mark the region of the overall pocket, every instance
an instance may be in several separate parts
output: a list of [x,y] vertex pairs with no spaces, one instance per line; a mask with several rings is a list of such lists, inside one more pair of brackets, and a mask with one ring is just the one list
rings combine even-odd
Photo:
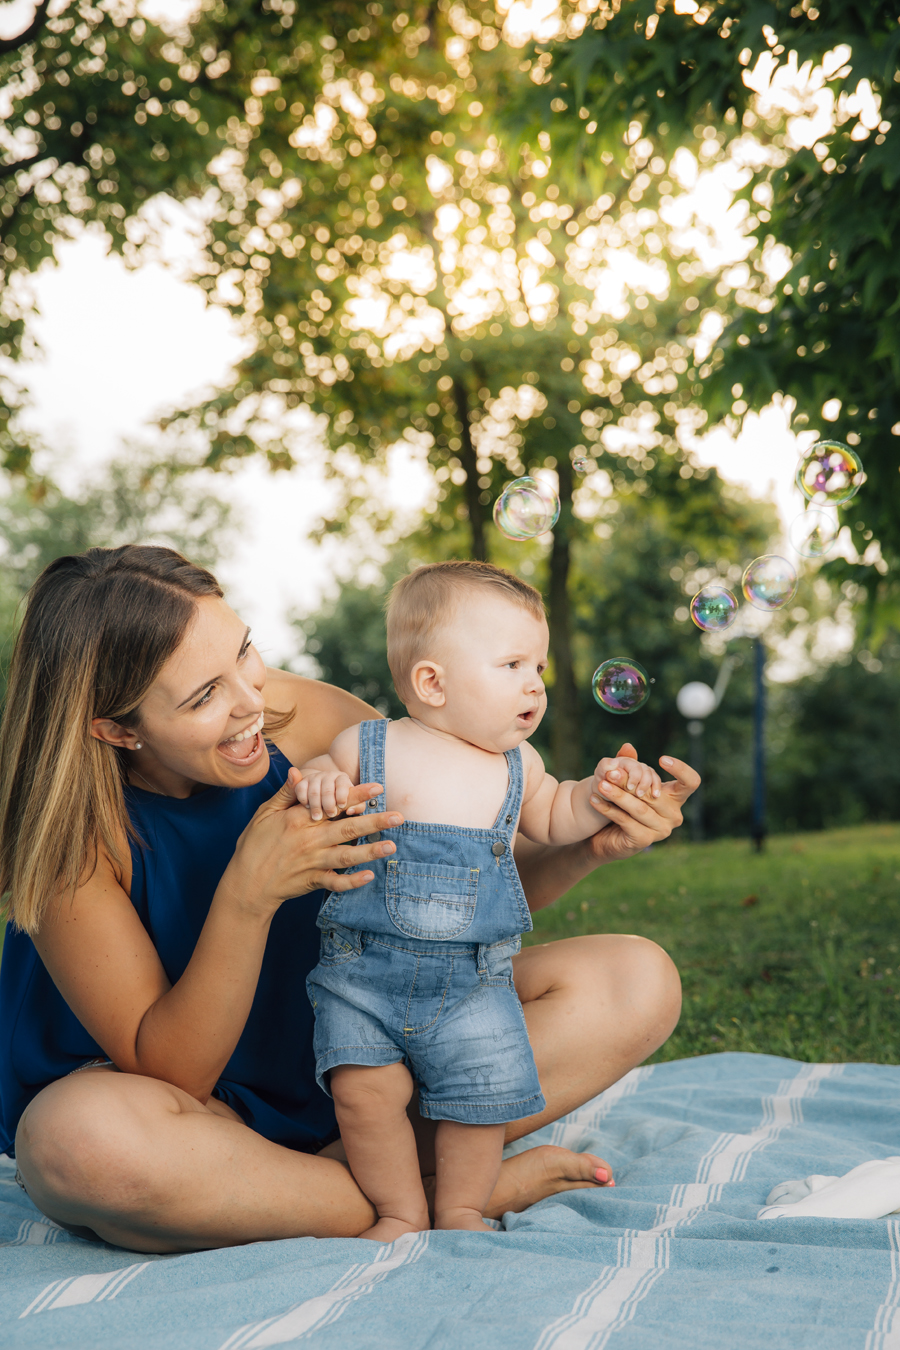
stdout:
[[479,869],[424,862],[389,861],[387,865],[386,902],[389,915],[396,928],[404,935],[427,940],[450,940],[462,934],[472,924],[476,905]]
[[356,959],[362,954],[362,940],[360,934],[350,929],[333,927],[329,927],[322,930],[321,934],[319,964],[325,966],[337,966]]

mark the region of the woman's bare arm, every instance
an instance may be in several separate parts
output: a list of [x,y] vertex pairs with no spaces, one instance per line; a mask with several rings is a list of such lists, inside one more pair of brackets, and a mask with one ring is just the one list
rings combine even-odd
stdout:
[[[641,799],[604,779],[600,795],[590,800],[605,823],[598,833],[580,843],[559,847],[537,845],[520,837],[516,844],[515,857],[530,909],[536,910],[551,904],[602,864],[627,858],[669,836],[682,822],[681,806],[700,784],[700,776],[689,765],[664,755],[659,762],[674,778],[663,785],[658,798]],[[637,758],[631,746],[619,750],[619,757]]]
[[395,850],[389,841],[354,848],[354,838],[401,823],[402,816],[388,814],[313,824],[306,809],[293,804],[298,771],[292,770],[283,788],[257,811],[241,838],[216,891],[192,957],[180,979],[171,986],[151,940],[106,857],[100,859],[94,875],[52,911],[35,940],[41,958],[72,1011],[119,1069],[168,1081],[206,1103],[244,1028],[256,989],[271,918],[284,900],[320,888],[349,890],[372,879],[371,871],[341,875],[333,869],[365,863]]
[[346,691],[325,683],[280,670],[269,668],[267,672],[265,695],[267,706],[278,711],[296,710],[294,719],[283,731],[276,734],[275,742],[292,765],[300,766],[326,753],[340,732],[363,721],[380,718],[381,714],[369,705]]

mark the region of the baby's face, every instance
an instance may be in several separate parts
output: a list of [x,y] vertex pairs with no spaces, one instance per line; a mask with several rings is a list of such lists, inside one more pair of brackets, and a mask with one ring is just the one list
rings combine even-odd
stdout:
[[542,677],[547,665],[549,636],[546,620],[532,616],[528,611],[494,592],[464,592],[447,627],[439,634],[434,657],[442,667],[443,706],[429,711],[426,720],[488,751],[501,752],[515,747],[534,732],[546,711],[546,694]]

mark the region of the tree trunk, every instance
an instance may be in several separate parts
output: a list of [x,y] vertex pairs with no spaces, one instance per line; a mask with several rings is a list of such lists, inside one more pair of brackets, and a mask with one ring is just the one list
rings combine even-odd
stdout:
[[566,456],[558,465],[560,505],[560,518],[554,530],[549,569],[550,651],[553,659],[554,681],[552,692],[551,750],[553,772],[560,779],[576,779],[582,776],[581,725],[579,698],[574,669],[569,596],[570,553],[572,529],[572,505],[573,473],[571,464]]
[[453,390],[460,427],[461,448],[458,453],[461,465],[466,474],[465,495],[471,534],[471,556],[474,560],[487,561],[487,553],[483,514],[478,481],[477,456],[471,437],[470,410],[467,390],[461,379],[455,378],[453,385]]

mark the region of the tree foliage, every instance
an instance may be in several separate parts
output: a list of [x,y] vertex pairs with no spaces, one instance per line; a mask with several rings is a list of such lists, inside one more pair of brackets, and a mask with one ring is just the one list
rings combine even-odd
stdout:
[[[863,558],[853,573],[881,603],[880,628],[898,620],[896,589],[882,579],[900,561],[900,498],[898,472],[900,345],[900,258],[895,243],[900,222],[897,187],[900,176],[900,27],[896,3],[880,0],[860,5],[847,1],[735,0],[665,7],[648,0],[628,0],[619,6],[603,6],[585,33],[546,52],[542,81],[531,90],[515,112],[518,126],[541,125],[563,162],[590,166],[606,152],[587,129],[631,125],[650,151],[669,157],[677,147],[690,146],[704,163],[728,156],[740,138],[752,135],[767,151],[746,174],[743,190],[756,284],[735,293],[733,309],[718,305],[728,323],[701,375],[701,399],[713,417],[729,419],[767,404],[778,390],[796,400],[794,427],[835,433],[859,448],[869,478],[865,489],[846,512]],[[785,110],[756,96],[768,75],[792,64],[807,76],[815,72],[833,111],[833,125],[809,146]],[[766,284],[765,254],[774,242],[789,250],[790,265],[775,285]],[[823,425],[823,404],[839,399],[839,420],[834,428]],[[884,559],[865,545],[875,537]]]
[[[327,525],[338,530],[367,512],[376,525],[385,521],[380,502],[359,488],[358,464],[382,460],[403,433],[419,441],[439,481],[433,526],[455,534],[464,521],[473,557],[489,552],[489,507],[505,480],[543,466],[558,473],[563,516],[553,538],[549,578],[554,676],[559,704],[557,759],[561,768],[578,729],[565,719],[576,705],[568,605],[569,550],[581,527],[574,506],[573,455],[606,454],[612,480],[650,495],[659,455],[682,461],[682,429],[698,425],[692,344],[708,279],[666,273],[667,226],[633,183],[641,158],[621,143],[598,199],[596,174],[560,191],[543,130],[507,153],[492,128],[492,113],[531,77],[489,16],[463,4],[339,3],[296,7],[292,0],[210,5],[177,35],[76,0],[10,55],[9,79],[19,81],[12,122],[4,259],[7,273],[32,266],[76,220],[102,222],[125,253],[137,248],[149,225],[134,213],[155,192],[200,200],[207,226],[198,282],[252,334],[253,348],[226,389],[174,422],[189,438],[202,434],[211,466],[264,449],[274,467],[291,462],[290,444],[277,432],[285,414],[302,403],[327,419],[331,469],[347,486],[345,505]],[[636,270],[626,294],[601,297],[615,252],[626,252]],[[11,349],[21,330],[10,323]]]

